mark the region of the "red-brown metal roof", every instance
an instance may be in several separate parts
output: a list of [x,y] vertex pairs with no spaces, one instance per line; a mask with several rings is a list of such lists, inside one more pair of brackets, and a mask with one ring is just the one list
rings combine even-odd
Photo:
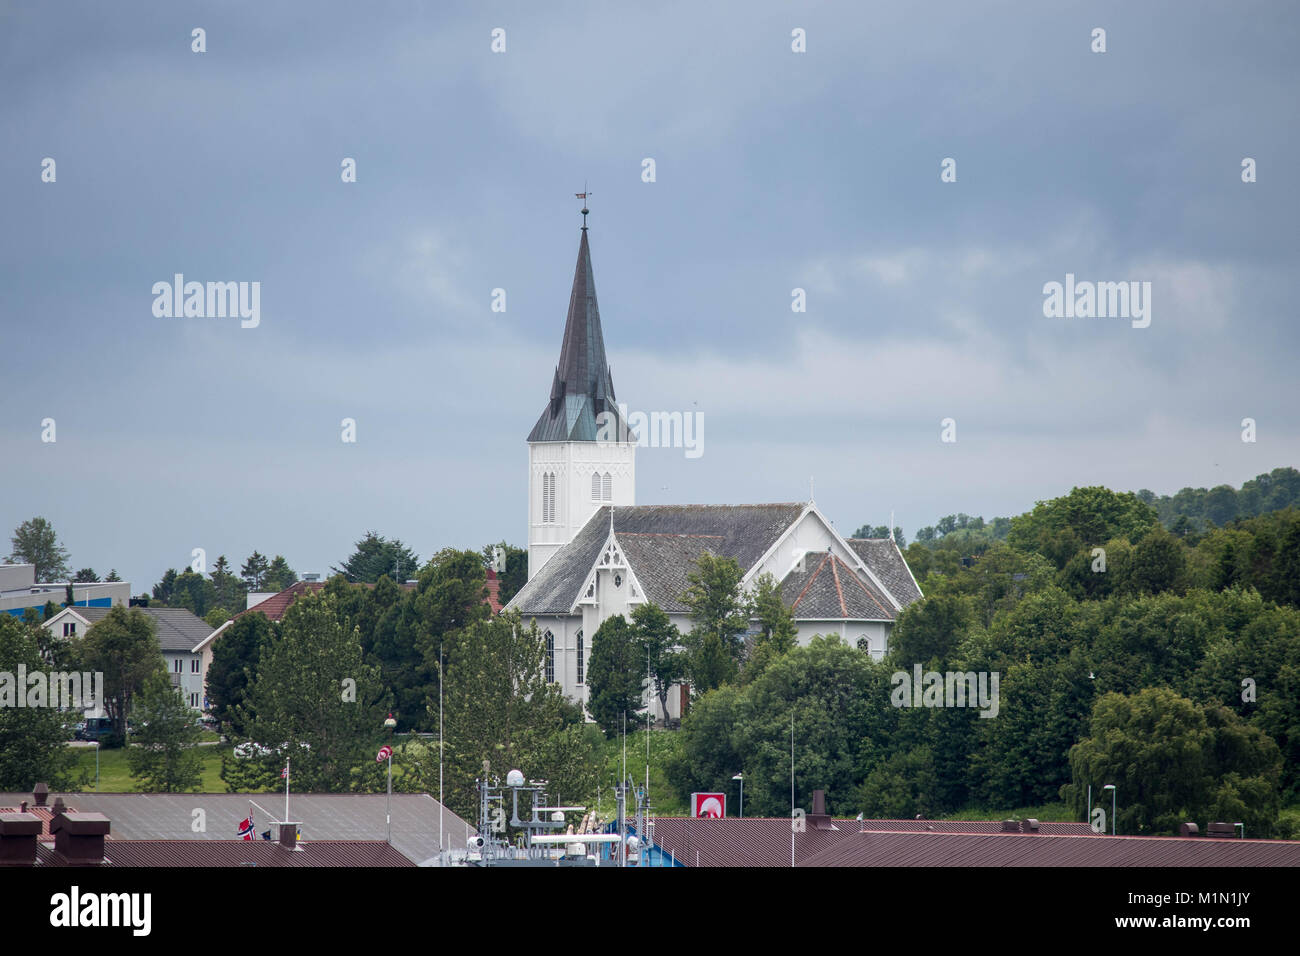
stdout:
[[[1085,823],[1040,823],[1036,834],[1001,833],[1002,821],[834,820],[835,830],[817,830],[809,822],[804,833],[793,833],[795,865],[810,866],[1300,866],[1300,842],[1168,837],[1112,837],[1092,833]],[[707,819],[706,818],[656,818],[654,842],[685,866],[790,867],[792,827],[790,818]]]
[[867,866],[1090,867],[1251,867],[1300,866],[1300,841],[1284,841],[1166,837],[1043,834],[1007,834],[875,832],[853,833],[829,847],[798,862],[800,866],[821,867]]

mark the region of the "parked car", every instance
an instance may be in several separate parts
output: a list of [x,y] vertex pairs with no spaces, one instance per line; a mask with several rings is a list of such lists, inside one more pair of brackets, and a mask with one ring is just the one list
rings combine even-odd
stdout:
[[114,732],[111,720],[106,718],[90,718],[77,724],[74,732],[76,740],[89,741],[99,741]]

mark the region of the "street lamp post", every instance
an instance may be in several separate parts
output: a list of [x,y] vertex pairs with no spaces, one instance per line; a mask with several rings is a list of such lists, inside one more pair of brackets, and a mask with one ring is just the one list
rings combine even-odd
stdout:
[[743,771],[734,775],[732,779],[739,782],[740,791],[739,796],[739,817],[743,819]]
[[1117,789],[1115,785],[1106,785],[1101,789],[1111,791],[1112,795],[1112,812],[1111,816],[1112,828],[1112,836],[1116,836],[1116,801]]
[[99,789],[100,772],[99,765],[100,743],[98,739],[94,741],[96,753],[96,782],[95,787],[97,793]]
[[[386,810],[387,841],[391,846],[391,802],[392,784],[391,773],[392,753],[391,746],[389,746],[387,756],[387,777]],[[390,711],[383,724],[389,733],[390,742],[397,722]]]

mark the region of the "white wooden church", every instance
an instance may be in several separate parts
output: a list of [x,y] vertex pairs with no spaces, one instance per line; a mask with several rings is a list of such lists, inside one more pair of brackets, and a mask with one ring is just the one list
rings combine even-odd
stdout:
[[[535,619],[546,640],[546,672],[572,700],[586,701],[585,667],[592,637],[604,620],[648,601],[659,605],[683,634],[692,627],[681,599],[696,558],[705,551],[735,559],[746,573],[741,586],[748,587],[765,572],[781,582],[783,599],[793,610],[801,644],[818,634],[834,634],[879,658],[885,652],[890,629],[899,612],[922,594],[893,539],[844,539],[812,502],[744,505],[637,505],[635,491],[635,436],[624,427],[598,429],[620,415],[606,358],[588,240],[586,209],[562,346],[547,405],[529,435],[529,580],[508,605]],[[647,694],[656,719],[681,717],[684,688],[669,695],[668,715],[661,714],[657,697]],[[628,441],[602,440],[613,432]]]

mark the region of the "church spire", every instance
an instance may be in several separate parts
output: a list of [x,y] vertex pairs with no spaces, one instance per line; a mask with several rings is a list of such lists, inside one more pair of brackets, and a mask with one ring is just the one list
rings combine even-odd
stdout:
[[584,219],[561,350],[547,405],[528,437],[528,442],[569,441],[595,441],[600,424],[598,417],[603,411],[614,415],[610,426],[618,422],[618,413],[612,379],[606,357],[585,219],[589,211],[584,203],[583,213]]

